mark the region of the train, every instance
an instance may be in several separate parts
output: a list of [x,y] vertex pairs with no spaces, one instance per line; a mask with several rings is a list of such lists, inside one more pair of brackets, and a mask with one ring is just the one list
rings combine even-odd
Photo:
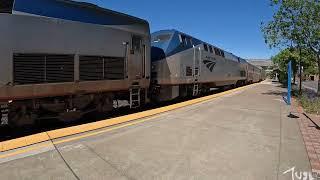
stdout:
[[209,92],[212,87],[239,86],[260,81],[265,78],[261,75],[263,70],[249,63],[244,59],[222,49],[184,33],[176,30],[162,30],[157,32],[152,33],[151,38],[152,55],[151,60],[152,67],[151,70],[151,87],[153,88],[153,92],[157,92],[152,100],[161,101],[171,100],[178,97],[195,96],[199,95],[202,92]]
[[32,125],[37,121],[44,121],[48,119],[58,119],[62,121],[74,121],[91,112],[98,112],[107,113],[118,107],[113,102],[120,100],[127,101],[130,108],[138,108],[147,103],[172,100],[176,98],[190,96],[198,96],[209,91],[211,87],[239,86],[263,80],[263,71],[239,57],[210,44],[177,30],[163,30],[151,34],[148,21],[122,13],[103,8],[93,4],[69,0],[9,0],[0,4],[0,119],[0,126],[7,126],[18,127]]

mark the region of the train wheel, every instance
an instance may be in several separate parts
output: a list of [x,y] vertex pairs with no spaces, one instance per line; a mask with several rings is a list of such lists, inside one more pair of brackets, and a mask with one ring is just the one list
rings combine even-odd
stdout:
[[104,113],[112,111],[113,107],[113,96],[108,96],[109,95],[105,96],[102,96],[100,100],[98,102],[97,107],[97,111],[100,113]]
[[58,119],[62,122],[68,123],[69,122],[73,122],[80,119],[82,116],[84,114],[79,111],[70,111],[68,112],[60,113]]
[[28,110],[26,106],[22,106],[20,110],[21,111],[10,113],[9,118],[9,126],[17,127],[30,126],[34,125],[35,121],[37,117],[37,115],[32,113],[33,112],[28,112]]

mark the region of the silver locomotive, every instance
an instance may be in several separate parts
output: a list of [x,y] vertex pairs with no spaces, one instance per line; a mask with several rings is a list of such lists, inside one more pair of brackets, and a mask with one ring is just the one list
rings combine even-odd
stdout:
[[152,84],[153,90],[156,94],[153,98],[153,100],[160,101],[170,100],[178,97],[191,96],[196,96],[204,92],[208,92],[212,87],[237,86],[257,82],[261,80],[261,70],[250,64],[245,60],[219,48],[182,32],[175,30],[162,30],[152,34]]
[[131,107],[139,106],[141,101],[145,99],[150,82],[150,32],[148,22],[144,20],[124,14],[101,8],[95,5],[66,0],[41,1],[37,0],[12,0],[0,5],[0,48],[0,84],[1,124],[10,124],[16,126],[32,124],[37,119],[57,118],[63,120],[79,119],[83,114],[94,111],[108,112],[113,108],[113,99],[124,99],[129,101]]

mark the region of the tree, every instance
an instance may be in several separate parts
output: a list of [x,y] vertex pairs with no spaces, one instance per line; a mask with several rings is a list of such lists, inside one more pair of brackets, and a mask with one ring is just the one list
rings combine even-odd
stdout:
[[314,72],[315,62],[314,64],[315,58],[315,56],[311,53],[309,49],[303,48],[305,49],[301,49],[301,59],[300,56],[300,52],[298,48],[288,48],[279,52],[276,56],[272,57],[272,60],[274,64],[276,64],[280,71],[286,73],[287,71],[287,65],[290,60],[292,61],[292,65],[294,82],[296,82],[296,76],[298,72],[300,58],[301,60],[301,64],[304,68],[304,72],[308,74]]
[[298,70],[298,66],[299,56],[296,52],[289,48],[286,49],[281,51],[275,56],[273,57],[272,58],[273,63],[278,65],[279,70],[286,73],[287,71],[287,65],[290,60],[292,61],[292,67],[294,78],[294,83],[296,82],[295,78]]
[[[262,24],[262,31],[264,35],[266,42],[271,48],[274,47],[286,48],[289,47],[296,47],[300,50],[305,48],[310,50],[316,57],[314,62],[318,64],[318,73],[320,77],[320,5],[319,0],[270,0],[272,5],[276,10],[272,20],[266,24]],[[318,94],[320,97],[320,79],[319,77],[318,88]],[[299,51],[300,61],[301,63],[301,57],[302,55]]]

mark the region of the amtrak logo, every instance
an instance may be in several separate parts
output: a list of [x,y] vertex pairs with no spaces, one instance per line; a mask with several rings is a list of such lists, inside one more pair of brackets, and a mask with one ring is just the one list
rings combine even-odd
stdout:
[[203,62],[210,71],[212,72],[214,67],[215,67],[216,63],[216,62],[209,60],[203,60]]

